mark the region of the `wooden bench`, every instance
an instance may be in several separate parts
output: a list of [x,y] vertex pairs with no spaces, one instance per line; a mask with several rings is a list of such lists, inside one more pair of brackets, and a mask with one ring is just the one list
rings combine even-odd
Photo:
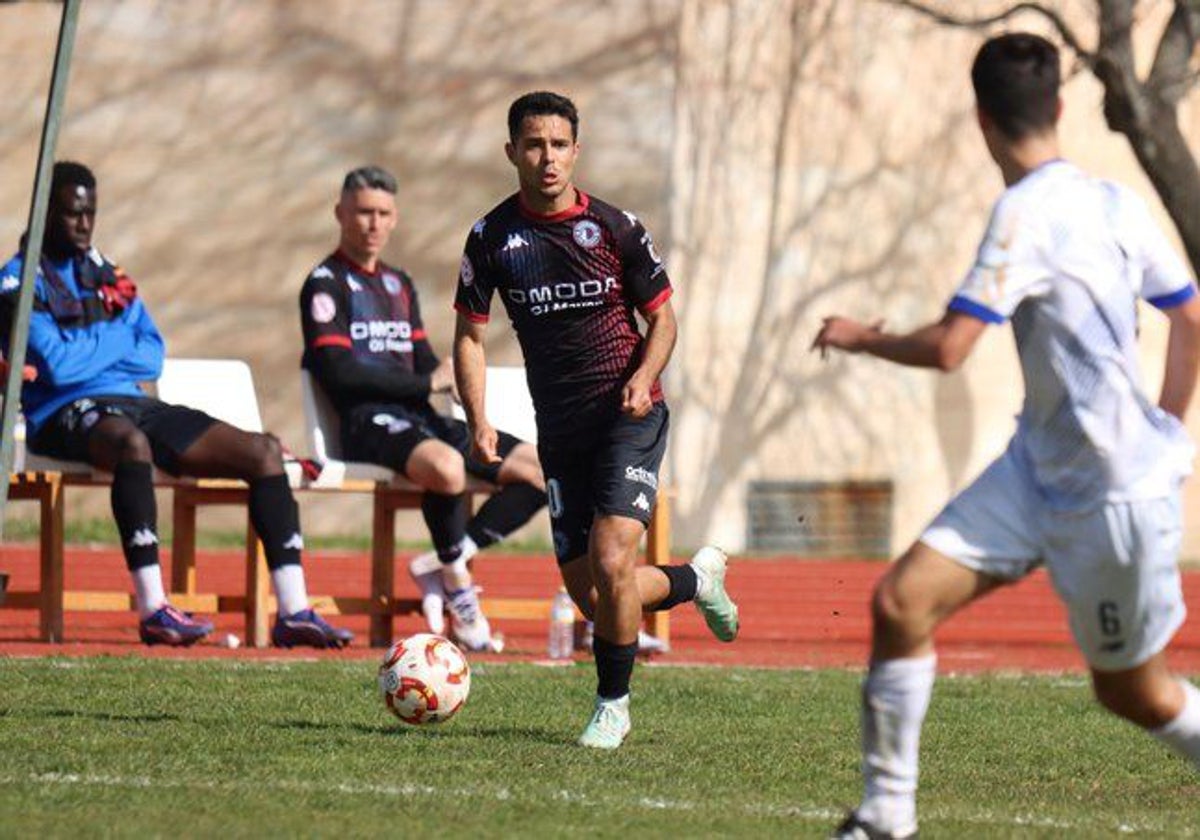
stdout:
[[[420,508],[422,489],[390,470],[375,465],[341,461],[336,412],[305,371],[302,384],[307,431],[315,460],[325,464],[320,476],[312,482],[301,477],[298,465],[289,464],[289,480],[294,490],[319,493],[369,493],[372,498],[371,580],[368,597],[309,596],[318,612],[334,615],[370,615],[370,645],[387,647],[393,639],[394,615],[420,612],[419,598],[396,598],[394,521],[397,510]],[[127,591],[64,590],[64,516],[66,487],[108,487],[112,477],[83,463],[56,461],[25,452],[22,445],[18,450],[15,472],[10,475],[9,498],[38,502],[40,515],[39,555],[40,583],[36,591],[9,591],[0,609],[38,609],[41,640],[62,641],[65,611],[122,611],[136,608],[133,596]],[[249,522],[246,531],[246,594],[229,596],[198,592],[196,570],[196,516],[200,506],[248,504],[248,487],[237,480],[174,478],[156,471],[156,486],[172,489],[171,601],[181,609],[204,613],[243,612],[247,644],[262,648],[269,644],[269,617],[275,606],[261,544]],[[158,387],[159,397],[169,402],[193,406],[249,431],[263,430],[249,366],[242,361],[167,359]],[[482,604],[490,619],[548,619],[551,601],[547,598],[484,598]],[[647,537],[647,563],[669,563],[669,501],[663,493]],[[512,394],[512,374],[496,370],[495,404],[489,401],[489,415],[497,417],[497,426],[527,432],[518,418],[505,417],[503,394]],[[647,616],[647,631],[666,641],[669,629],[667,612]],[[471,479],[468,494],[494,493],[496,486]],[[522,389],[510,403],[521,404],[529,395]]]

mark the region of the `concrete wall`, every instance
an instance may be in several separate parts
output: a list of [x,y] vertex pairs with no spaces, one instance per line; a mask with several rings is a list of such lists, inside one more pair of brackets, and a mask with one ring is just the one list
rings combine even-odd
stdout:
[[[350,0],[237,1],[89,0],[83,12],[60,155],[89,162],[102,180],[98,244],[134,274],[175,356],[241,356],[253,365],[266,423],[296,448],[303,448],[296,369],[301,348],[295,298],[307,270],[335,244],[331,205],[343,171],[369,160],[392,168],[401,180],[401,224],[387,256],[417,277],[436,349],[447,351],[452,324],[449,303],[463,237],[473,220],[514,188],[502,151],[505,109],[514,95],[543,86],[572,94],[583,112],[580,185],[643,216],[668,258],[682,320],[681,341],[667,378],[675,431],[667,464],[677,488],[676,545],[715,539],[739,548],[745,533],[745,483],[757,479],[892,479],[897,489],[893,547],[905,545],[946,498],[1002,449],[1020,402],[1020,380],[1007,330],[990,330],[962,372],[943,377],[859,358],[820,360],[806,348],[825,313],[880,317],[899,330],[935,318],[970,259],[1001,183],[975,130],[967,71],[979,34],[939,28],[882,2],[803,0],[563,0],[550,6],[509,2]],[[0,40],[6,95],[0,102],[0,244],[13,248],[24,224],[59,8],[37,3],[0,6]],[[1122,140],[1103,128],[1098,85],[1078,72],[1065,85],[1064,152],[1087,168],[1124,180],[1158,204]],[[304,510],[309,531],[364,530],[369,518],[363,502],[322,500]],[[1157,388],[1162,342],[1160,318],[1144,317],[1148,384]],[[520,359],[503,318],[491,328],[491,357],[502,363]],[[1093,24],[1077,4],[1060,4],[1089,39]],[[1140,31],[1151,40],[1163,10],[1152,3]],[[1200,131],[1194,95],[1182,107],[1188,132]],[[984,12],[1004,3],[954,4]],[[86,510],[102,514],[106,501],[97,496]],[[1200,554],[1200,538],[1190,536],[1187,552]]]

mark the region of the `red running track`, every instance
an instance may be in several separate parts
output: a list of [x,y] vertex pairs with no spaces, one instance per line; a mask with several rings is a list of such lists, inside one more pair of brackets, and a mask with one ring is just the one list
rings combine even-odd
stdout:
[[[722,645],[711,638],[695,610],[685,606],[671,613],[671,653],[655,658],[659,663],[752,665],[783,667],[860,667],[866,662],[869,628],[867,605],[872,585],[886,567],[880,562],[809,560],[797,558],[732,559],[727,585],[741,606],[742,628],[738,642]],[[1063,610],[1042,571],[1019,584],[994,593],[950,620],[938,633],[939,667],[943,672],[1010,671],[1084,671],[1084,663],[1072,644]],[[0,655],[116,655],[272,657],[376,657],[378,652],[359,646],[339,652],[226,650],[211,642],[184,651],[146,648],[138,644],[133,613],[67,613],[64,644],[49,645],[36,642],[37,616],[32,611],[0,610]],[[548,597],[557,589],[557,570],[551,557],[492,554],[477,561],[476,574],[486,596]],[[305,560],[310,592],[345,596],[366,595],[369,581],[368,557],[363,553],[311,552]],[[113,549],[68,548],[66,583],[68,589],[127,589],[129,584],[120,555]],[[245,584],[241,552],[199,552],[198,570],[200,591],[240,595]],[[536,622],[495,622],[508,641],[507,651],[484,659],[529,660],[544,657],[546,627]],[[6,546],[0,549],[0,570],[10,573],[10,590],[30,590],[37,586],[36,552],[34,546]],[[1200,619],[1190,618],[1170,646],[1172,666],[1187,673],[1200,673]],[[1200,611],[1200,570],[1184,572],[1185,599]],[[218,639],[227,632],[242,634],[241,616],[227,614],[216,617]],[[406,572],[407,555],[398,556],[396,578],[402,595],[417,593]],[[396,634],[403,635],[423,629],[419,617],[398,617]],[[365,637],[366,617],[347,617],[341,622]]]

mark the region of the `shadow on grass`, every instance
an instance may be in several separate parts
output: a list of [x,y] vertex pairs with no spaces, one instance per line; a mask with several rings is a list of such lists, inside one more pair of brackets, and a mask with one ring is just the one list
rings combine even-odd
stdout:
[[526,741],[536,741],[559,746],[564,743],[562,736],[544,730],[526,727],[488,727],[472,728],[468,726],[452,724],[443,728],[436,726],[409,726],[402,723],[374,725],[355,723],[328,723],[299,720],[288,720],[269,724],[277,728],[305,731],[349,732],[372,735],[383,735],[387,737],[418,737],[457,740],[486,738],[509,741],[516,738]]
[[179,715],[163,713],[125,714],[68,709],[32,709],[26,710],[0,709],[0,717],[7,716],[34,719],[70,719],[74,718],[113,723],[178,723],[184,721]]

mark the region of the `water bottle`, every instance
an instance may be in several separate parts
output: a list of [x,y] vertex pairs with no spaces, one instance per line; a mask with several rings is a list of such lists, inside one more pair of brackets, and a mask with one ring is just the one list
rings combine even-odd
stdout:
[[554,660],[568,660],[572,658],[574,645],[575,608],[566,588],[560,588],[554,597],[551,606],[548,642],[548,657]]

